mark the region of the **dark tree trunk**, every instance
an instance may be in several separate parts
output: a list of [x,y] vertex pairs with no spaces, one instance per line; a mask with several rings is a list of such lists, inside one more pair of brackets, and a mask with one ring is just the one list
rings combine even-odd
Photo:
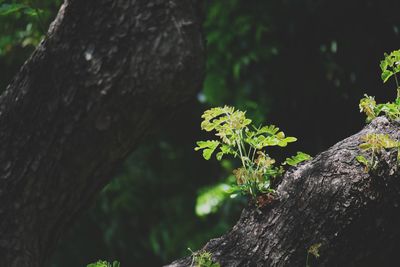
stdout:
[[0,97],[0,266],[15,267],[42,267],[60,236],[93,196],[110,180],[112,171],[137,144],[143,136],[158,125],[201,87],[204,72],[205,54],[204,42],[201,27],[202,19],[197,0],[66,0],[45,39],[22,68],[11,84]]
[[[367,173],[362,165],[354,158],[361,153],[358,147],[362,135],[372,132],[387,133],[400,140],[400,123],[390,123],[384,118],[377,118],[360,132],[340,142],[308,162],[286,173],[277,189],[278,199],[261,210],[256,210],[252,204],[243,211],[240,219],[230,232],[220,238],[209,241],[203,249],[213,254],[213,258],[223,266],[306,266],[307,249],[312,245],[321,243],[319,259],[310,256],[310,266],[398,266],[398,256],[400,252],[400,172],[396,161],[397,151],[393,150],[383,153],[378,169],[372,173]],[[175,262],[169,266],[190,266],[192,258],[189,257]]]

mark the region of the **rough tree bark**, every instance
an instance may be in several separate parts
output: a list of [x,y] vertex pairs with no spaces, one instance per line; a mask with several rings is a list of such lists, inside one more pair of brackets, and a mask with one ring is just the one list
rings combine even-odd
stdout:
[[201,87],[204,71],[204,42],[201,27],[202,19],[200,9],[196,0],[65,0],[45,39],[38,47],[0,98],[0,266],[15,267],[42,267],[60,236],[89,201],[109,180],[113,169],[138,143],[143,136],[160,123]]
[[[312,245],[321,243],[319,259],[310,261],[311,266],[399,266],[398,257],[400,250],[400,173],[398,164],[396,163],[397,151],[393,150],[383,153],[378,169],[372,173],[367,173],[362,165],[354,159],[361,153],[358,147],[362,135],[373,132],[390,134],[394,138],[400,139],[400,123],[391,123],[385,118],[381,117],[376,119],[360,132],[338,143],[312,160],[286,173],[277,189],[278,199],[261,210],[254,209],[254,205],[250,205],[243,211],[240,219],[230,232],[220,238],[209,241],[202,250],[213,253],[213,259],[223,266],[306,266],[307,249]],[[169,266],[190,266],[192,258],[188,257],[174,262]]]

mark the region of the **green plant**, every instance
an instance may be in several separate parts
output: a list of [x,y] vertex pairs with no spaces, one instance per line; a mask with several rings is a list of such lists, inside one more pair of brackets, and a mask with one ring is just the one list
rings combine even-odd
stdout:
[[16,13],[21,13],[28,16],[29,17],[36,18],[39,25],[39,27],[42,33],[45,33],[44,23],[42,17],[41,19],[41,14],[44,11],[36,7],[34,1],[27,1],[27,3],[4,3],[0,4],[0,16],[7,16],[12,15]]
[[39,13],[37,9],[27,4],[15,3],[4,3],[0,5],[0,16],[5,16],[15,14],[13,13],[21,12],[26,15],[31,16],[38,16]]
[[381,77],[384,83],[387,82],[390,77],[394,77],[395,79],[397,94],[397,96],[394,102],[390,102],[383,104],[377,104],[374,98],[370,96],[366,95],[360,101],[359,107],[361,112],[364,112],[367,116],[367,122],[369,122],[376,117],[383,114],[389,119],[395,121],[400,120],[400,88],[398,80],[397,75],[400,71],[400,50],[396,50],[387,55],[385,52],[385,58],[381,61],[380,66],[382,72]]
[[310,255],[315,256],[313,257],[318,258],[320,257],[319,250],[322,245],[321,243],[318,243],[311,245],[307,251],[306,263],[306,267],[311,267],[311,265],[309,263]]
[[289,144],[298,140],[294,137],[288,137],[274,125],[256,127],[250,124],[252,121],[246,117],[246,113],[228,106],[213,108],[206,110],[202,116],[203,120],[201,124],[202,129],[209,132],[214,131],[219,140],[198,141],[195,150],[202,150],[204,159],[209,160],[214,152],[219,148],[219,150],[216,154],[216,159],[221,160],[225,154],[240,158],[242,166],[234,171],[236,179],[237,185],[233,187],[231,193],[243,193],[248,194],[256,200],[259,195],[273,192],[270,186],[271,179],[283,174],[284,170],[282,165],[289,165],[294,166],[303,161],[312,158],[305,153],[299,152],[294,156],[288,159],[282,164],[278,166],[275,164],[275,160],[268,155],[266,148],[273,146],[285,147]]
[[212,255],[210,252],[204,251],[193,252],[189,247],[188,249],[192,254],[192,261],[190,267],[220,267],[220,264],[212,260]]
[[377,104],[374,98],[365,94],[365,97],[360,100],[360,104],[359,105],[360,111],[365,113],[367,116],[366,120],[368,123],[374,119],[375,118],[382,114],[384,114],[389,120],[396,121],[400,119],[400,98],[397,98],[394,103],[390,102],[382,104]]
[[88,264],[87,267],[120,267],[120,263],[117,261],[113,261],[113,263],[112,264],[106,261],[105,261],[100,260],[95,263]]
[[[397,75],[400,71],[400,49],[387,54],[385,52],[385,58],[381,61],[380,66],[382,72],[381,77],[384,83],[391,77],[395,78],[397,93],[396,101],[383,104],[377,104],[374,97],[366,95],[360,101],[359,107],[361,112],[365,113],[367,117],[366,119],[367,123],[371,121],[379,115],[384,114],[389,120],[394,121],[400,120],[400,88]],[[400,162],[400,142],[393,139],[388,135],[384,134],[367,134],[361,137],[363,142],[359,147],[368,154],[368,158],[364,156],[360,155],[356,157],[358,161],[366,166],[368,170],[372,170],[376,168],[378,161],[378,157],[384,149],[397,148],[398,154],[398,162]]]
[[[378,161],[378,157],[384,149],[396,148],[400,149],[400,142],[396,141],[386,134],[367,134],[361,137],[363,142],[359,146],[360,149],[368,154],[368,158],[361,155],[357,156],[356,159],[367,167],[367,169],[375,169],[377,165]],[[399,152],[398,155],[399,158]]]
[[397,98],[400,98],[400,88],[398,80],[397,75],[400,71],[400,50],[395,50],[397,51],[394,51],[389,54],[385,53],[384,56],[385,56],[384,60],[381,61],[380,66],[380,67],[382,71],[381,77],[384,83],[391,77],[394,76],[396,84],[397,90]]

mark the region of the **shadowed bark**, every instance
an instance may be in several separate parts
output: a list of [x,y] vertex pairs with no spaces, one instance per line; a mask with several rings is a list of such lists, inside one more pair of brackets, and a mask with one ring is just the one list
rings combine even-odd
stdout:
[[[397,153],[395,149],[383,153],[377,171],[367,173],[362,165],[354,158],[362,153],[358,148],[361,136],[367,133],[386,133],[399,140],[400,136],[400,123],[391,123],[385,118],[381,117],[376,119],[360,132],[338,143],[326,151],[318,155],[314,159],[288,171],[277,189],[278,197],[273,203],[259,211],[251,204],[243,211],[240,219],[230,232],[220,238],[210,240],[203,249],[213,254],[213,259],[223,266],[306,266],[307,249],[312,245],[321,243],[319,259],[310,256],[310,266],[395,266],[400,252],[400,172],[396,161]],[[170,266],[190,266],[192,258],[188,257],[174,262]]]
[[60,236],[89,201],[110,179],[113,170],[147,133],[158,125],[201,87],[205,64],[204,42],[201,27],[202,19],[197,0],[84,0],[67,0],[62,6],[46,37],[28,60],[0,98],[0,266],[15,267],[36,267],[43,266]]

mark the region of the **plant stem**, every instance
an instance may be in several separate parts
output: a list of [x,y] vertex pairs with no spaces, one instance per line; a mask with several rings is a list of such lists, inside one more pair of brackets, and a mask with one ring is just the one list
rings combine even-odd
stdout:
[[243,167],[246,169],[245,162],[244,164],[243,154],[241,149],[241,145],[240,145],[239,141],[236,141],[239,151],[241,160],[242,162]]
[[394,74],[396,84],[397,88],[397,98],[400,98],[400,88],[397,76],[397,74]]
[[309,253],[307,253],[306,262],[306,267],[309,267]]
[[[248,153],[249,159],[251,154],[252,150],[251,152],[252,148],[250,144],[249,146],[249,150]],[[251,161],[253,161],[252,158]]]
[[255,155],[257,150],[258,149],[254,148],[252,158],[253,163],[254,161]]
[[244,155],[249,158],[249,154],[246,149],[243,141],[243,130],[240,130],[240,135],[239,133],[240,137],[240,143],[244,152]]

